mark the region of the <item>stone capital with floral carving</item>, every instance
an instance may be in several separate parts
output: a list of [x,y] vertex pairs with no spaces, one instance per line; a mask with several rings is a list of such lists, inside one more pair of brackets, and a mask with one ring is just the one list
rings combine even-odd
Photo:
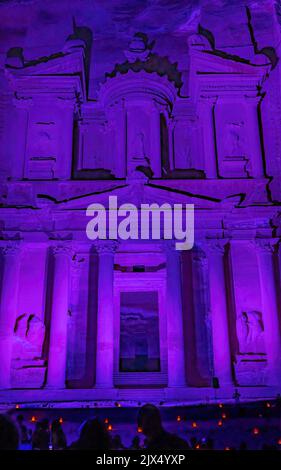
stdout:
[[254,243],[255,247],[259,253],[262,253],[273,254],[280,241],[279,239],[273,238],[262,238],[256,237],[253,243]]
[[113,256],[117,249],[119,244],[117,240],[99,240],[93,244],[96,250],[99,255],[112,254]]
[[2,253],[4,257],[13,256],[18,256],[20,252],[21,247],[19,242],[13,242],[11,241],[6,244],[2,246]]
[[52,252],[55,257],[58,257],[63,255],[66,256],[72,256],[73,254],[72,246],[70,244],[66,244],[60,243],[58,244],[54,244],[52,247]]
[[215,239],[208,238],[210,239],[206,239],[206,244],[204,248],[208,254],[214,254],[223,256],[225,253],[225,248],[228,243],[229,243],[229,239],[227,238],[213,238]]

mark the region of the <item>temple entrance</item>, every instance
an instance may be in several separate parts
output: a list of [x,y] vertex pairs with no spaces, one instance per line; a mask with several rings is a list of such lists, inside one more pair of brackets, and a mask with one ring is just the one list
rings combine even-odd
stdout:
[[120,293],[120,338],[119,361],[119,372],[160,372],[160,354],[159,331],[159,318],[158,295],[157,291],[141,291],[137,292],[131,291]]
[[165,269],[154,273],[148,272],[115,272],[114,279],[114,377],[114,386],[162,386],[167,386],[167,331],[165,305]]

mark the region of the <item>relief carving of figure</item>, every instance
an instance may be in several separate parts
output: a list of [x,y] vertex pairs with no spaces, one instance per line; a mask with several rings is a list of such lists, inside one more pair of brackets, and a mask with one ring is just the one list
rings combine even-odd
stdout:
[[243,134],[244,124],[243,120],[238,122],[233,122],[227,123],[226,127],[227,135],[225,143],[225,151],[226,155],[231,156],[245,156],[244,141]]
[[132,157],[132,161],[135,166],[135,168],[133,168],[133,172],[136,169],[149,168],[150,166],[150,160],[147,155],[146,148],[146,141],[144,132],[141,131],[137,133],[136,134],[133,141],[133,148],[134,154]]
[[138,132],[135,136],[133,143],[133,147],[134,151],[136,157],[140,158],[144,158],[146,157],[145,144],[145,136],[143,132]]
[[41,319],[35,315],[23,314],[17,318],[15,325],[14,332],[13,355],[13,359],[22,359],[26,360],[28,359],[32,360],[36,359],[41,358],[44,339],[45,337],[45,326]]
[[244,312],[238,317],[236,327],[237,331],[237,335],[239,343],[239,352],[243,354],[248,353],[264,353],[264,329],[261,312],[255,311],[247,311],[249,312]]

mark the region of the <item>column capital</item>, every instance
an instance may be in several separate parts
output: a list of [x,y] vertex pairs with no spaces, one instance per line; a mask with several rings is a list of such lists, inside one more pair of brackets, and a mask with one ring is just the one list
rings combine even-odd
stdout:
[[217,102],[219,97],[217,96],[219,95],[200,95],[198,100],[198,104],[201,105],[207,105],[211,107],[216,105]]
[[258,248],[258,252],[263,253],[273,254],[277,245],[279,244],[280,240],[275,238],[269,238],[271,239],[263,238],[255,238],[253,242],[255,247]]
[[61,109],[64,109],[69,110],[74,112],[75,107],[77,103],[77,99],[73,96],[69,97],[58,96],[56,99],[56,102]]
[[220,255],[224,255],[225,251],[225,246],[229,243],[229,239],[227,238],[221,238],[211,239],[211,238],[206,240],[206,251],[209,253],[214,253]]
[[68,244],[64,244],[60,243],[52,246],[52,252],[55,257],[62,255],[66,255],[70,257],[73,253],[72,246]]
[[197,251],[195,251],[194,254],[193,258],[192,258],[194,263],[195,263],[201,267],[204,268],[206,268],[208,264],[208,259],[206,253],[201,252]]
[[33,105],[34,107],[34,101],[32,97],[30,96],[20,96],[16,94],[13,98],[12,101],[13,105],[18,109],[20,109],[29,110]]
[[175,253],[179,253],[179,250],[176,250],[176,241],[174,239],[171,239],[167,240],[163,240],[163,244],[162,246],[163,252],[167,253],[171,253],[171,252]]
[[20,242],[15,242],[9,241],[11,242],[8,242],[4,245],[2,245],[2,253],[4,257],[11,256],[16,256],[20,253],[21,247]]
[[115,253],[117,249],[119,244],[118,241],[112,240],[100,240],[93,244],[96,250],[99,255],[108,254],[113,254]]
[[247,104],[251,105],[255,107],[257,107],[259,103],[260,103],[263,98],[262,96],[258,95],[254,94],[256,95],[244,95],[244,98],[247,103]]

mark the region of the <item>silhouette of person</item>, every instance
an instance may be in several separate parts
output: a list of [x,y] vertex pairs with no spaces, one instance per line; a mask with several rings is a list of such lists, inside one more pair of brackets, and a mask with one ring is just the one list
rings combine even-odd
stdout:
[[68,447],[73,450],[109,450],[111,447],[111,440],[108,432],[103,422],[102,422],[97,418],[92,418],[83,423],[80,433],[79,439],[70,445],[72,446]]
[[140,441],[140,437],[138,436],[134,436],[132,440],[132,442],[130,448],[132,450],[140,450],[141,448]]
[[20,434],[20,443],[23,444],[27,444],[30,442],[30,438],[29,431],[27,427],[24,422],[24,416],[20,414],[16,418]]
[[32,437],[32,449],[35,450],[48,450],[49,448],[50,440],[49,423],[47,419],[43,419],[37,423],[35,430]]
[[142,428],[142,432],[146,437],[147,441],[146,448],[150,450],[188,450],[189,448],[188,443],[179,437],[173,434],[168,433],[162,426],[162,421],[160,413],[157,407],[151,404],[147,404],[140,408],[138,416],[138,426]]
[[66,448],[67,447],[67,443],[65,434],[63,430],[60,422],[59,419],[55,419],[52,423],[51,428],[51,437],[52,449],[55,450],[62,450]]
[[0,414],[0,450],[17,450],[19,446],[19,433],[17,428],[15,424],[11,419],[11,418],[4,414]]
[[112,440],[112,449],[117,450],[121,450],[125,449],[125,447],[122,442],[121,437],[118,433],[117,436],[116,434]]

